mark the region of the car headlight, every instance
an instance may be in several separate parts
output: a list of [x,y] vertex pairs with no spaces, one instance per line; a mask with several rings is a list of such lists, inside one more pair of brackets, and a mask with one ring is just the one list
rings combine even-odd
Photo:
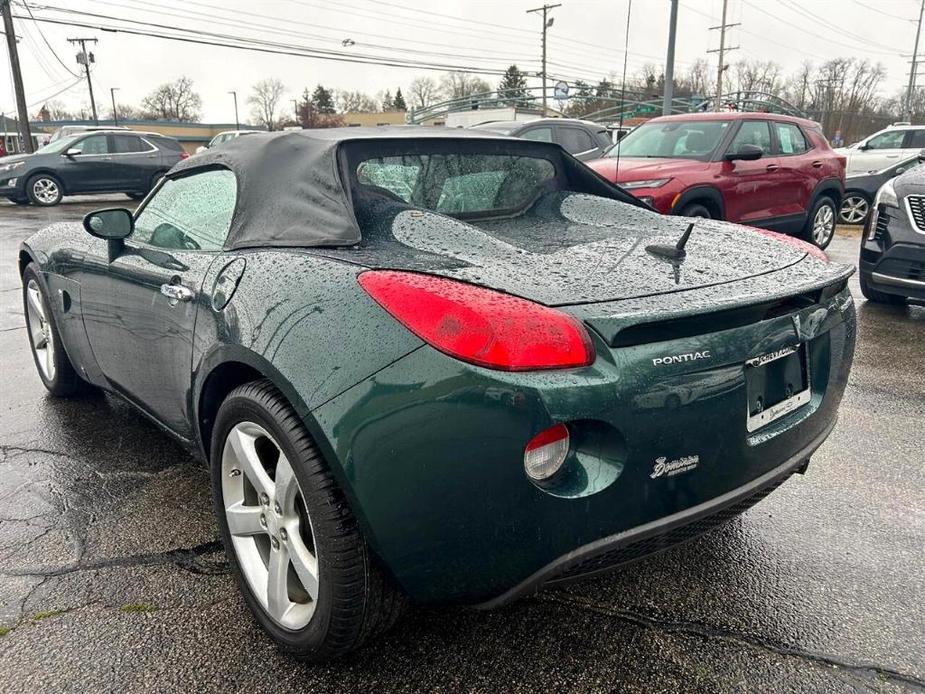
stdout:
[[628,190],[643,188],[658,188],[668,183],[672,179],[668,178],[664,178],[662,179],[652,179],[628,182],[619,184],[623,189]]
[[8,172],[13,170],[25,164],[26,163],[22,161],[13,162],[5,165],[0,165],[0,172]]
[[898,208],[899,206],[897,197],[894,186],[894,180],[892,179],[882,185],[875,195],[872,211],[869,218],[868,226],[867,240],[873,240],[876,234],[880,205],[888,206]]

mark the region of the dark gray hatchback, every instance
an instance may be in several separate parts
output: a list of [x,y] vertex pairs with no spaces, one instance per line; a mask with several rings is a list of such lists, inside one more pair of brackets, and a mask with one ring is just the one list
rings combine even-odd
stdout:
[[612,144],[611,136],[605,126],[594,122],[577,119],[553,118],[544,118],[531,121],[491,121],[472,126],[472,129],[489,131],[495,133],[537,141],[555,142],[579,160],[586,161],[601,157]]
[[80,133],[54,141],[30,155],[22,155],[0,159],[0,195],[18,204],[33,204],[45,206],[58,204],[64,195],[123,192],[133,199],[142,198],[175,163],[188,156],[177,140],[157,134],[119,130],[115,131]]

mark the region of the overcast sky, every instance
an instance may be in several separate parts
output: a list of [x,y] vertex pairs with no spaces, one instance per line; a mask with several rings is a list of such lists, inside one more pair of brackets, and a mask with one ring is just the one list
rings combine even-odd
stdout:
[[[541,19],[525,12],[542,0],[241,0],[28,0],[36,16],[67,18],[65,14],[39,9],[48,6],[122,18],[358,54],[370,54],[502,70],[514,61],[525,70],[539,70]],[[336,89],[361,90],[374,94],[385,89],[405,88],[416,75],[430,74],[414,68],[362,65],[182,43],[160,39],[16,20],[27,98],[33,116],[46,98],[75,81],[66,69],[78,71],[68,37],[82,36],[99,38],[93,75],[98,106],[108,111],[109,87],[118,87],[117,99],[137,105],[156,85],[188,74],[202,98],[204,122],[234,122],[231,90],[237,91],[243,120],[249,109],[243,103],[253,83],[268,76],[280,78],[289,90],[284,103],[319,82]],[[818,62],[838,56],[853,56],[883,63],[888,72],[884,93],[892,94],[906,85],[919,0],[730,0],[727,21],[742,24],[730,30],[729,44],[741,47],[729,57],[778,60],[789,74],[805,60]],[[562,6],[554,10],[548,50],[549,72],[571,79],[582,77],[595,80],[622,71],[624,31],[629,0],[561,0]],[[649,62],[664,66],[670,0],[633,0],[629,52],[629,73]],[[696,58],[705,57],[715,66],[716,56],[705,52],[718,46],[718,33],[707,28],[719,23],[723,0],[681,0],[676,70],[680,72]],[[15,110],[6,46],[0,52],[0,109],[11,116]],[[85,80],[55,97],[72,107],[88,102]],[[113,25],[112,19],[91,18],[70,14],[72,21]],[[26,14],[19,0],[13,14]],[[343,40],[350,39],[356,44],[343,49]],[[485,75],[494,86],[498,77]]]

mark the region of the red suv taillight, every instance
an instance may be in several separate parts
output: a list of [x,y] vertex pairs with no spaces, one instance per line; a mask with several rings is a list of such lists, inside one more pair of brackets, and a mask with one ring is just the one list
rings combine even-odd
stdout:
[[190,157],[190,155],[188,152],[184,151],[180,153],[180,160],[182,160],[186,159]]
[[413,333],[438,350],[464,361],[489,368],[510,371],[556,369],[586,366],[594,362],[595,352],[588,333],[576,319],[562,312],[510,295],[450,279],[402,271],[373,270],[360,273],[358,280],[363,289],[387,311]]

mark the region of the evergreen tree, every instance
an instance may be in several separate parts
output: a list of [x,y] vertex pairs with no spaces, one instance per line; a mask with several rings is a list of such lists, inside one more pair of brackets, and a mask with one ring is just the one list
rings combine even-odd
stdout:
[[524,104],[528,99],[526,78],[524,73],[520,71],[516,65],[511,65],[506,70],[500,82],[498,89],[499,96],[507,103],[514,106]]
[[311,97],[311,104],[318,113],[323,114],[334,114],[336,111],[332,92],[319,84],[316,87]]
[[384,112],[391,111],[395,108],[393,99],[389,90],[386,90],[382,99],[381,110]]
[[407,111],[407,106],[401,91],[400,86],[396,91],[394,99],[392,103],[393,109],[397,111]]

